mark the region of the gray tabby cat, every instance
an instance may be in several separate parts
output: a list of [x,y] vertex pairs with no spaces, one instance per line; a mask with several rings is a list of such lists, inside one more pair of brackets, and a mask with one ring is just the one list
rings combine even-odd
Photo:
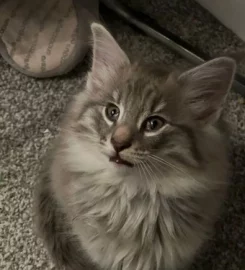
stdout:
[[170,73],[158,67],[147,66],[141,63],[132,63],[107,30],[95,22],[92,26],[93,38],[93,62],[83,90],[77,95],[69,108],[61,127],[61,131],[50,157],[44,168],[36,198],[36,208],[38,229],[59,269],[80,270],[104,269],[123,270],[170,270],[181,269],[188,266],[205,240],[209,237],[225,194],[229,169],[227,153],[227,142],[221,118],[222,105],[233,80],[236,66],[232,59],[223,57],[212,60],[182,73]]

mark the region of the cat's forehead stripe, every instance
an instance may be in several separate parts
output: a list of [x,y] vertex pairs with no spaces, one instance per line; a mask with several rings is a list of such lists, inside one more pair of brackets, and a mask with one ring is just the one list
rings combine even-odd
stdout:
[[162,100],[156,105],[155,109],[154,107],[154,112],[157,113],[163,110],[166,105],[166,102]]
[[112,98],[116,101],[114,102],[118,102],[120,94],[118,88],[114,89],[114,90],[112,94]]
[[128,82],[128,83],[124,89],[121,89],[120,98],[120,103],[122,103],[126,110],[127,111],[131,111],[131,113],[138,114],[138,117],[143,115],[141,114],[144,113],[152,113],[161,111],[165,106],[166,104],[159,92],[159,90],[156,85],[152,83],[148,83],[148,84],[141,81],[137,81],[133,80],[134,81]]

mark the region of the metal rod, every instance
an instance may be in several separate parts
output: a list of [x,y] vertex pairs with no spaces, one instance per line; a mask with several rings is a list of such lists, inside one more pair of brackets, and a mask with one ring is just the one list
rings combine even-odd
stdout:
[[[160,26],[153,20],[144,14],[139,13],[132,10],[123,5],[117,0],[101,0],[101,2],[108,8],[113,11],[123,19],[133,26],[142,31],[143,33],[152,37],[160,42],[192,63],[198,65],[209,59],[209,57],[205,55],[201,52],[187,43]],[[240,94],[245,97],[245,77],[240,74],[236,74],[235,80],[232,88],[235,92]]]

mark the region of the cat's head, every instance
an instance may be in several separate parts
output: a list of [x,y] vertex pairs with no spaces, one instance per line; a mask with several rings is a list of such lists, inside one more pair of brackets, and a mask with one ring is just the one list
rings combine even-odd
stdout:
[[195,142],[195,130],[203,129],[215,123],[220,116],[224,100],[231,85],[235,71],[235,63],[232,59],[223,57],[212,60],[182,73],[170,73],[159,67],[154,67],[138,63],[131,63],[128,57],[108,31],[101,25],[94,23],[92,27],[93,39],[93,59],[91,71],[89,72],[85,92],[81,97],[83,105],[81,107],[75,124],[77,137],[75,148],[79,149],[79,145],[87,149],[85,154],[79,150],[84,159],[94,168],[101,162],[101,168],[106,165],[120,168],[124,167],[131,171],[136,166],[142,167],[150,165],[151,170],[155,170],[156,163],[168,166],[168,160],[174,160],[188,164],[192,166],[196,166],[200,157]]

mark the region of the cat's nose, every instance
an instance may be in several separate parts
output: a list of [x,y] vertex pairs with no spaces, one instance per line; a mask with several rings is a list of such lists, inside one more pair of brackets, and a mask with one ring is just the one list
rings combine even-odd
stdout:
[[111,139],[111,143],[113,146],[116,152],[119,152],[124,150],[128,148],[132,145],[132,134],[129,127],[125,125],[117,127],[113,134]]
[[111,142],[116,152],[120,152],[130,147],[131,147],[132,143],[128,141],[122,142],[120,142],[116,141],[112,136],[111,141]]

